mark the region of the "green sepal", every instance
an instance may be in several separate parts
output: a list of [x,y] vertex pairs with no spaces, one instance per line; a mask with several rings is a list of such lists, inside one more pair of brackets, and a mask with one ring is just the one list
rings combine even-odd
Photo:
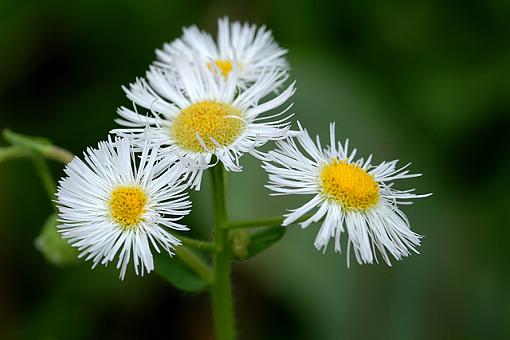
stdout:
[[53,214],[49,216],[44,225],[39,236],[35,240],[35,247],[41,252],[48,262],[56,266],[62,266],[77,263],[78,251],[65,241],[57,230],[57,214]]

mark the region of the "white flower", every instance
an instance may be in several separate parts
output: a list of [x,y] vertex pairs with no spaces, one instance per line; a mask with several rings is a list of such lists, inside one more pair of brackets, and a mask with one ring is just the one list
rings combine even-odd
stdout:
[[161,154],[171,162],[178,160],[185,162],[192,172],[192,187],[199,189],[203,170],[209,167],[213,156],[223,163],[226,169],[232,171],[240,171],[239,157],[246,153],[263,157],[256,149],[271,140],[283,139],[289,135],[289,116],[281,117],[293,105],[289,105],[280,112],[269,116],[261,115],[282,106],[295,92],[294,83],[271,100],[266,97],[287,80],[287,73],[273,69],[262,74],[257,81],[241,91],[236,87],[237,71],[235,67],[228,78],[216,79],[206,65],[199,65],[180,58],[176,62],[176,72],[171,74],[153,66],[147,73],[147,80],[139,79],[128,88],[124,88],[128,98],[136,104],[150,111],[145,114],[138,113],[136,105],[133,110],[123,107],[118,110],[120,118],[115,121],[126,128],[113,130],[117,135],[130,138],[135,145],[143,145],[146,140],[158,145],[162,145]]
[[[269,183],[268,188],[274,191],[273,195],[304,194],[315,195],[312,199],[302,206],[285,215],[284,226],[291,224],[304,216],[305,220],[300,224],[304,228],[323,219],[322,224],[314,244],[317,249],[325,251],[330,239],[335,238],[335,251],[341,252],[340,238],[345,228],[348,235],[347,263],[352,245],[357,260],[360,264],[377,262],[376,248],[387,264],[391,265],[388,252],[397,260],[409,255],[411,250],[417,253],[416,247],[420,244],[421,236],[411,231],[408,220],[397,205],[413,204],[407,200],[426,197],[430,195],[417,195],[413,193],[414,189],[401,191],[393,187],[394,180],[416,177],[422,174],[410,174],[405,168],[410,164],[397,169],[397,161],[383,162],[378,165],[371,165],[371,155],[367,160],[359,159],[355,160],[356,149],[348,152],[348,140],[343,145],[335,141],[334,122],[330,126],[330,145],[323,150],[318,137],[315,144],[307,132],[300,127],[301,132],[296,138],[300,148],[292,138],[277,142],[278,148],[268,154],[269,161],[263,164],[269,175]],[[305,215],[315,208],[319,209],[308,217]]]
[[210,68],[214,68],[223,76],[229,76],[235,66],[239,72],[237,85],[243,87],[247,84],[255,82],[263,73],[266,69],[275,68],[282,70],[288,70],[288,65],[284,57],[287,51],[278,46],[272,37],[272,33],[263,26],[258,28],[252,24],[236,22],[230,23],[228,17],[218,19],[218,31],[217,42],[207,33],[194,26],[183,28],[183,36],[170,43],[165,44],[162,50],[155,50],[158,58],[157,66],[172,70],[175,66],[175,60],[182,55],[190,61],[195,61],[195,56],[199,56],[197,61]]
[[143,148],[138,166],[132,148],[127,139],[114,141],[100,142],[97,149],[88,148],[84,156],[84,161],[76,157],[65,167],[67,176],[60,180],[57,195],[57,202],[59,213],[59,230],[63,237],[81,252],[80,256],[93,261],[93,268],[100,263],[106,265],[118,255],[117,268],[120,268],[120,279],[124,278],[127,266],[131,258],[134,264],[135,273],[141,275],[154,269],[151,247],[159,253],[161,248],[173,256],[172,249],[181,242],[169,233],[167,229],[188,230],[188,228],[176,222],[189,213],[191,205],[185,192],[186,187],[180,183],[181,172],[175,167],[166,166],[166,171],[156,173],[155,169],[157,148]]

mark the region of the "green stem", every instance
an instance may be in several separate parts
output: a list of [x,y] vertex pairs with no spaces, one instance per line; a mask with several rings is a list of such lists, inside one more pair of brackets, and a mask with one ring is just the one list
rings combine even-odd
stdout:
[[51,202],[55,199],[55,194],[57,189],[55,181],[47,164],[46,160],[39,156],[40,155],[33,154],[32,161],[36,170],[45,189]]
[[201,251],[212,253],[216,251],[216,246],[214,243],[207,241],[202,240],[198,240],[191,238],[186,237],[179,235],[178,237],[184,246],[195,249]]
[[217,251],[214,257],[214,281],[210,290],[212,298],[213,312],[216,335],[218,340],[231,340],[236,338],[234,308],[232,295],[231,278],[232,253],[229,242],[228,235],[229,231],[223,228],[227,225],[227,214],[226,207],[225,186],[223,165],[220,161],[211,171],[212,175],[214,192],[213,191],[215,216],[215,243]]
[[52,160],[57,161],[63,164],[66,164],[73,160],[74,156],[74,154],[65,149],[61,148],[57,146],[53,146],[48,152],[46,156],[47,156],[47,158]]
[[32,153],[28,150],[22,147],[16,146],[10,146],[6,147],[0,147],[0,162],[7,160],[16,159],[20,159],[27,158],[31,157]]
[[180,246],[175,248],[175,252],[178,257],[194,271],[206,281],[210,284],[213,282],[213,273],[210,268],[201,258],[184,246]]
[[51,144],[51,142],[44,138],[28,136],[12,132],[8,129],[4,129],[3,134],[4,139],[13,145],[18,146],[37,153],[46,158],[52,160],[60,162],[64,164],[69,163],[73,159],[74,155],[70,152],[66,150]]
[[[271,217],[254,220],[238,221],[233,221],[226,224],[224,228],[229,229],[245,228],[262,227],[270,227],[281,226],[285,218],[282,216],[274,216],[276,217]],[[297,224],[306,220],[310,218],[314,214],[310,213],[302,216],[289,225]]]

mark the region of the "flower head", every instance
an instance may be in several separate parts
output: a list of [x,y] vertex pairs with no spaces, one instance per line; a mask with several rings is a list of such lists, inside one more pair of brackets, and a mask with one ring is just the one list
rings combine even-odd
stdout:
[[161,146],[161,155],[171,163],[178,160],[184,162],[193,174],[191,178],[192,186],[199,189],[203,170],[210,166],[213,157],[222,162],[226,169],[232,171],[240,171],[239,158],[245,153],[262,156],[256,149],[271,140],[279,140],[288,136],[290,127],[289,116],[280,117],[292,106],[288,105],[280,112],[270,116],[262,116],[266,112],[280,108],[293,94],[295,89],[293,84],[270,100],[266,97],[287,80],[286,72],[273,69],[261,74],[259,79],[242,91],[236,87],[237,71],[236,66],[228,78],[217,79],[207,66],[191,62],[185,59],[178,59],[174,73],[153,67],[147,72],[147,80],[139,79],[128,88],[124,88],[127,95],[135,104],[149,110],[147,114],[138,113],[137,107],[133,110],[123,107],[118,110],[120,117],[116,122],[125,127],[112,131],[120,136],[127,137],[136,145],[143,145],[146,141]]
[[348,246],[347,257],[348,263],[351,245],[359,263],[372,263],[377,260],[376,248],[386,263],[391,265],[388,253],[398,260],[410,254],[420,243],[421,236],[411,231],[408,220],[398,206],[412,203],[407,200],[430,196],[413,194],[414,189],[401,191],[393,188],[393,181],[420,176],[420,174],[410,174],[406,169],[408,165],[398,168],[396,160],[372,165],[371,156],[366,159],[355,159],[356,149],[349,151],[347,141],[343,144],[335,140],[334,123],[330,127],[330,145],[323,150],[318,137],[315,143],[306,131],[300,127],[301,132],[297,137],[277,142],[277,149],[269,152],[264,167],[269,175],[268,188],[274,191],[274,195],[305,194],[315,195],[312,199],[302,206],[285,215],[284,225],[289,225],[316,208],[318,209],[300,224],[304,228],[314,222],[323,221],[314,245],[317,249],[325,251],[331,238],[335,239],[335,251],[341,251],[340,237],[345,230],[348,235]]
[[154,266],[151,247],[159,253],[161,248],[173,256],[172,249],[181,243],[178,239],[169,233],[167,229],[188,230],[185,226],[176,222],[190,212],[191,205],[185,192],[186,186],[181,184],[182,172],[175,166],[166,166],[164,171],[157,170],[157,147],[150,150],[147,146],[143,148],[138,165],[132,148],[127,139],[119,139],[115,141],[100,142],[97,149],[88,148],[83,161],[76,156],[65,168],[66,177],[60,180],[57,195],[57,202],[59,213],[59,230],[64,238],[73,246],[81,250],[80,256],[93,261],[93,267],[100,263],[106,265],[117,256],[121,280],[124,276],[131,257],[136,274],[142,275],[153,270]]
[[259,28],[255,25],[236,21],[232,23],[225,17],[218,20],[218,31],[217,42],[207,33],[194,26],[183,29],[183,36],[170,43],[164,44],[163,49],[155,51],[159,60],[156,65],[170,70],[174,69],[176,60],[179,56],[183,56],[190,61],[196,62],[215,70],[217,74],[223,77],[230,76],[235,67],[238,71],[238,85],[242,87],[254,82],[269,68],[276,68],[280,70],[288,70],[288,65],[284,57],[287,51],[279,46],[274,40],[271,32],[263,26]]

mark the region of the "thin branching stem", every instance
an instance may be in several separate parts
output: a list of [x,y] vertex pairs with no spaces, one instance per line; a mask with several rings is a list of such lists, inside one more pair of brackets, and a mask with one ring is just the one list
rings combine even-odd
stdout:
[[212,242],[207,241],[203,240],[199,240],[187,237],[181,236],[180,235],[176,237],[178,237],[184,246],[205,252],[212,253],[216,251],[216,245]]
[[203,261],[204,260],[185,246],[180,246],[175,248],[175,252],[178,257],[191,269],[207,282],[207,283],[212,284],[213,280],[213,273],[211,269],[208,264]]
[[[232,221],[228,222],[225,226],[226,229],[251,228],[264,227],[269,227],[282,226],[285,218],[281,216],[276,216],[272,217],[264,218],[254,220],[236,221]],[[303,222],[313,216],[312,212],[311,214],[306,214],[299,218],[295,221],[288,226]]]
[[47,163],[45,159],[34,153],[31,158],[35,169],[38,174],[41,181],[49,198],[54,206],[53,202],[55,198],[56,188],[56,184]]

